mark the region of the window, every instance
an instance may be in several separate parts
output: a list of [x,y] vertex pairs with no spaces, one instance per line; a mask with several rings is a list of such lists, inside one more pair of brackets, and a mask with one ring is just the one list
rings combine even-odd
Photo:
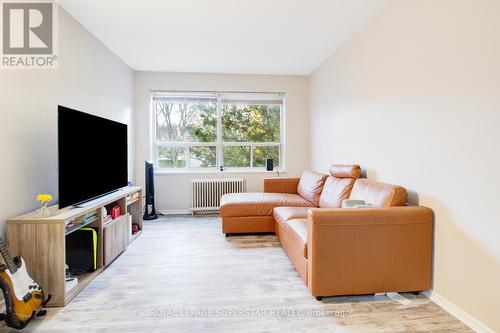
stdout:
[[276,167],[282,169],[282,144],[283,94],[275,93],[204,93],[154,92],[152,96],[152,108],[154,123],[153,149],[158,170],[219,170],[220,166],[229,170],[264,170],[266,158],[272,158]]

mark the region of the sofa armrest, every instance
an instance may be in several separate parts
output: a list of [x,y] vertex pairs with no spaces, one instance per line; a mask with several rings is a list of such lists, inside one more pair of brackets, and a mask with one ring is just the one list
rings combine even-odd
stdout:
[[269,193],[282,193],[297,194],[297,188],[300,178],[264,178],[264,192]]
[[420,206],[407,206],[403,207],[346,209],[310,209],[308,215],[308,250],[308,285],[313,296],[324,296],[354,294],[364,294],[391,291],[421,291],[430,289],[432,253],[432,235],[433,213],[431,209]]

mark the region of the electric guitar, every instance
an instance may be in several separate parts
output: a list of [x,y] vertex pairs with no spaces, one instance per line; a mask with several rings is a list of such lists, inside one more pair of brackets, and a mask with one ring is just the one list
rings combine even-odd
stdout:
[[6,314],[0,314],[0,320],[5,320],[7,326],[19,329],[24,328],[30,320],[37,316],[45,315],[46,311],[43,308],[50,298],[46,299],[40,286],[27,273],[25,262],[20,256],[13,258],[3,240],[0,236],[0,252],[4,260],[5,264],[0,266],[0,286],[4,296],[6,308]]

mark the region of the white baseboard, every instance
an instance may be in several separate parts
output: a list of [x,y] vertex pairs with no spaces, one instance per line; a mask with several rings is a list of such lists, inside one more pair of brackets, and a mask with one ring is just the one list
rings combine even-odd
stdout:
[[192,215],[192,214],[191,210],[159,210],[160,213],[164,215]]
[[484,324],[477,319],[454,304],[445,298],[434,291],[429,291],[423,292],[423,294],[466,325],[475,331],[479,333],[495,333],[495,331]]

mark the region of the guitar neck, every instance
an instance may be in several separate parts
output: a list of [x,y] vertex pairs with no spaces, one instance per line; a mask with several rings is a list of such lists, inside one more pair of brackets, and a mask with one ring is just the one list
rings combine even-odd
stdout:
[[5,263],[9,269],[11,273],[15,273],[17,270],[17,266],[14,261],[9,251],[6,243],[0,237],[0,252],[3,258]]

